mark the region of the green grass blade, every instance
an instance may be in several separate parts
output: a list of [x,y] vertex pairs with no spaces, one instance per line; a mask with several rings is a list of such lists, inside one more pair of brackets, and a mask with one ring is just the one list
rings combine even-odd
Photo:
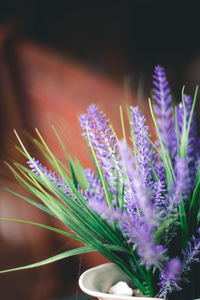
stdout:
[[[64,206],[58,201],[55,199],[43,189],[41,185],[36,180],[34,181],[36,188],[27,183],[12,167],[8,165],[14,174],[16,178],[20,183],[23,186],[30,192],[33,194],[45,204],[52,212],[57,218],[63,221],[64,221],[63,217],[62,210],[64,210]],[[35,176],[35,174],[31,174],[34,176]]]
[[[85,201],[84,197],[81,196],[77,189],[63,170],[60,166],[58,162],[53,154],[45,142],[38,130],[36,128],[36,131],[42,142],[46,149],[46,150],[52,159],[54,163],[54,165],[59,174],[66,182],[69,188],[80,203],[85,206],[86,201]],[[41,176],[42,178],[42,173]]]
[[184,113],[183,116],[183,124],[182,135],[181,142],[180,153],[181,157],[187,157],[187,148],[188,144],[187,129],[186,131],[187,127],[187,115],[185,103],[184,96],[184,88],[185,88],[183,85],[182,93],[182,97],[183,113]]
[[[29,184],[18,174],[14,168],[7,163],[6,163],[7,165],[13,173],[16,178],[20,183],[23,186],[30,192],[33,194],[45,204],[52,212],[57,218],[61,218],[62,220],[60,213],[59,214],[61,204],[47,193],[39,184],[37,180],[31,181],[32,184],[34,181],[34,186],[35,184],[36,188]],[[33,172],[32,177],[34,179],[35,174]]]
[[71,160],[69,156],[61,139],[56,130],[54,126],[52,124],[52,128],[62,148],[65,154],[69,164],[71,172],[71,177],[72,175],[73,182],[76,188],[77,188],[78,184],[78,182],[75,172],[72,161]]
[[27,197],[13,191],[6,187],[0,185],[1,188],[20,198],[26,201],[36,207],[40,209],[46,213],[56,218],[57,218],[50,209],[43,205]]
[[[188,231],[188,225],[187,218],[186,214],[185,207],[184,205],[179,205],[180,220],[182,235],[182,245],[184,250],[187,246],[189,232]],[[183,201],[182,198],[181,201]]]
[[[34,144],[36,145],[45,158],[50,164],[55,170],[56,168],[56,166],[50,155],[48,153],[46,149],[37,139],[33,139]],[[66,166],[56,157],[55,158],[57,162],[63,169],[69,176],[70,174],[70,172]]]
[[86,178],[85,173],[84,174],[85,169],[80,162],[77,157],[75,157],[74,166],[74,170],[75,168],[76,172],[78,175],[79,182],[81,186],[84,190],[86,190],[88,186],[88,182]]
[[188,122],[187,131],[187,137],[189,136],[189,132],[191,124],[191,121],[193,116],[196,103],[198,91],[198,85],[195,90],[193,101],[191,110]]
[[65,231],[49,226],[35,222],[26,220],[18,219],[14,218],[10,218],[0,217],[0,220],[5,221],[9,221],[21,223],[32,225],[38,227],[52,231],[60,234],[74,239],[79,241],[83,242],[83,240],[76,236]]
[[177,154],[179,158],[180,156],[180,148],[179,133],[178,126],[177,111],[177,107],[175,107],[175,122],[176,132],[177,146]]
[[[52,187],[51,191],[54,193],[56,190],[56,196],[60,199],[68,206],[70,210],[69,210],[65,207],[62,206],[61,208],[65,214],[71,217],[81,224],[82,228],[84,226],[87,228],[83,231],[86,232],[89,230],[94,233],[95,231],[97,237],[99,231],[106,235],[110,237],[110,233],[108,234],[108,229],[105,233],[104,227],[99,227],[100,222],[96,223],[96,218],[93,218],[93,216],[88,208],[83,210],[83,207],[79,205],[77,201],[72,198],[68,198],[64,192],[63,194],[63,191],[59,189],[55,189],[55,188],[51,182],[51,187]],[[33,187],[29,186],[30,187],[26,186],[30,191],[30,192],[34,192],[34,194],[42,200],[43,200],[43,196],[40,192],[39,196],[37,190],[33,190]],[[36,178],[42,184],[44,184],[43,180],[37,175],[33,173],[32,176]],[[62,218],[62,222],[66,223],[66,219]],[[61,204],[57,202],[58,208],[60,208]],[[22,166],[20,167],[25,168],[27,171],[28,169]],[[77,222],[75,227],[79,226],[78,225]],[[68,222],[68,226],[70,227],[71,226]],[[79,236],[80,234],[80,227],[79,229]],[[84,233],[82,233],[82,236],[84,236]],[[113,238],[114,234],[112,234]]]
[[123,113],[123,109],[121,105],[120,106],[120,117],[122,130],[123,136],[123,140],[126,141],[126,136],[124,122]]
[[180,148],[181,157],[187,157],[188,144],[188,140],[191,123],[192,118],[194,113],[194,108],[195,108],[198,91],[198,85],[195,90],[194,97],[190,114],[188,122],[188,125],[187,122],[187,114],[184,97],[184,88],[183,86],[182,95],[182,100],[184,112],[184,119],[183,130],[181,144],[181,150]]
[[0,274],[5,273],[22,270],[35,268],[38,267],[46,265],[69,257],[85,253],[89,252],[93,252],[97,250],[92,246],[85,246],[83,247],[71,250],[66,251],[62,253],[56,255],[44,260],[31,264],[25,266],[19,267],[14,268],[0,271]]

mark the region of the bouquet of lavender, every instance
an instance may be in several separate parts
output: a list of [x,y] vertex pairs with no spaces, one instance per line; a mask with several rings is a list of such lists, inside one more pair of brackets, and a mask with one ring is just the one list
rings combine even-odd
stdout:
[[[51,165],[53,170],[49,170],[29,154],[17,134],[20,145],[19,149],[26,157],[28,161],[28,166],[24,166],[18,163],[14,163],[14,167],[8,164],[17,179],[23,186],[41,201],[35,201],[9,190],[15,195],[20,197],[61,221],[66,225],[66,231],[29,221],[14,219],[9,220],[31,224],[47,229],[77,240],[83,243],[83,247],[67,251],[34,264],[3,271],[1,273],[41,266],[70,256],[93,251],[97,251],[120,267],[132,280],[143,295],[171,299],[193,299],[200,296],[200,290],[198,282],[200,275],[199,261],[200,257],[200,191],[199,142],[196,129],[194,111],[197,93],[197,88],[193,100],[182,91],[182,102],[177,106],[173,106],[171,94],[164,69],[158,65],[155,69],[154,80],[153,101],[149,100],[149,105],[155,128],[157,139],[155,143],[151,141],[148,127],[144,117],[138,107],[130,107],[129,114],[131,130],[131,136],[126,138],[122,113],[121,118],[123,139],[119,140],[105,115],[94,105],[90,105],[86,113],[80,117],[80,123],[83,130],[83,134],[90,148],[96,172],[90,169],[84,169],[78,160],[72,160],[67,153],[62,141],[54,127],[53,128],[59,143],[65,153],[69,168],[54,156],[38,131],[39,141],[34,141]],[[69,233],[67,227],[71,229]]]

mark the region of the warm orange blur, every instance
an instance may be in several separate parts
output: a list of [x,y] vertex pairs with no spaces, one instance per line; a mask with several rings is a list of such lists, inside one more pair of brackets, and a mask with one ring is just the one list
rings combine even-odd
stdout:
[[[35,155],[34,149],[27,138],[26,131],[35,136],[34,128],[37,127],[54,153],[64,162],[64,156],[52,131],[51,124],[55,125],[62,137],[70,154],[75,154],[86,167],[91,166],[87,148],[85,142],[82,138],[78,120],[78,116],[86,111],[87,106],[91,103],[95,103],[106,112],[112,122],[117,133],[122,136],[119,112],[119,106],[128,103],[135,104],[134,98],[129,89],[125,88],[123,82],[119,84],[97,73],[96,71],[68,57],[27,41],[20,41],[11,43],[11,57],[7,58],[2,36],[0,48],[0,61],[1,65],[0,72],[1,114],[2,114],[1,151],[4,159],[16,159],[22,162],[24,158],[20,156],[13,144],[17,142],[12,129],[16,128],[29,150]],[[1,296],[5,295],[4,299],[12,299],[13,294],[18,295],[16,299],[25,299],[29,295],[28,299],[39,300],[44,300],[54,296],[71,294],[76,292],[79,272],[86,268],[99,264],[106,260],[97,253],[82,256],[80,267],[78,258],[69,259],[64,262],[41,268],[41,270],[33,270],[0,276],[0,286],[5,286],[1,291]],[[0,222],[0,231],[1,246],[0,255],[1,269],[25,264],[46,258],[65,249],[69,249],[78,246],[77,243],[40,229],[20,224]],[[1,210],[1,216],[21,218],[55,226],[63,227],[48,216],[19,199],[1,190],[0,206]],[[6,186],[20,193],[27,194],[14,180],[3,166],[1,184]],[[8,285],[13,288],[8,290]]]

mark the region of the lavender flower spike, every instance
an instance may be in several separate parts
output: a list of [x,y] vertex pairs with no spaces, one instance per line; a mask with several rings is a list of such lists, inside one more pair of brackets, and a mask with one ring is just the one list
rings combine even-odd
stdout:
[[182,289],[179,285],[179,282],[181,278],[182,268],[182,264],[179,258],[177,256],[176,258],[172,258],[170,261],[166,262],[162,272],[161,273],[161,280],[159,284],[161,287],[159,292],[159,296],[162,297],[166,298],[167,294],[170,293],[175,290],[176,291],[178,291]]
[[170,154],[172,150],[172,145],[174,145],[176,141],[175,129],[174,122],[172,115],[173,109],[171,103],[172,105],[172,98],[171,93],[165,73],[164,68],[158,65],[155,69],[155,73],[153,76],[154,80],[153,83],[155,87],[153,90],[154,94],[154,98],[156,102],[154,106],[154,110],[158,117],[157,122],[159,126],[159,129],[162,141],[167,150],[168,150]]
[[165,259],[165,253],[166,251],[162,245],[157,245],[154,240],[153,231],[152,226],[146,223],[144,217],[134,214],[135,215],[130,215],[126,213],[125,215],[124,213],[124,217],[122,220],[122,228],[123,228],[126,235],[129,239],[129,243],[133,243],[134,247],[137,251],[138,255],[139,255],[141,264],[143,264],[148,268],[152,267],[153,266],[159,267],[160,263]]
[[148,130],[148,126],[146,125],[146,121],[144,117],[141,112],[140,112],[138,107],[130,107],[131,111],[131,123],[129,123],[133,126],[133,130],[132,133],[133,133],[136,150],[137,164],[137,170],[143,180],[143,182],[144,186],[148,187],[152,182],[152,173],[150,165],[153,161],[155,159],[152,147],[148,139],[149,138],[150,138]]
[[138,223],[139,227],[137,233],[137,238],[138,238],[136,242],[137,248],[138,253],[141,259],[141,263],[145,264],[147,268],[154,266],[158,267],[160,263],[164,258],[164,255],[166,251],[163,246],[164,245],[156,245],[154,241],[152,227],[146,224],[141,225],[141,227]]
[[69,196],[69,197],[73,197],[73,195],[64,179],[59,176],[58,178],[56,174],[56,173],[51,170],[48,170],[46,166],[44,167],[40,161],[35,159],[36,158],[32,158],[32,160],[27,161],[27,163],[32,170],[36,175],[41,175],[40,172],[46,176],[51,181],[55,182],[55,183],[58,188],[62,188],[63,192]]
[[97,176],[93,173],[91,169],[87,169],[83,171],[85,172],[84,173],[88,182],[88,186],[85,192],[85,196],[87,201],[92,201],[100,203],[106,202],[105,193],[105,192],[101,183],[101,180],[97,178]]
[[176,207],[180,204],[181,198],[185,198],[188,192],[189,182],[188,178],[189,178],[188,164],[187,163],[186,159],[181,157],[177,157],[175,162],[176,176],[176,181],[171,191],[171,193],[169,201],[169,210],[170,210]]
[[197,231],[198,235],[198,237],[194,237],[193,235],[191,241],[188,242],[188,248],[185,250],[183,250],[184,261],[184,265],[183,274],[188,272],[189,271],[190,271],[191,264],[195,262],[199,263],[200,261],[199,254],[200,256],[200,227]]
[[[134,200],[133,206],[137,206],[141,212],[141,214],[145,217],[146,223],[152,226],[157,226],[158,224],[159,214],[157,210],[152,204],[148,189],[143,186],[143,183],[139,174],[137,174],[136,170],[135,170],[133,165],[134,161],[133,155],[128,145],[123,142],[125,141],[121,141],[120,143],[119,141],[120,162],[121,166],[125,168],[125,172],[127,172],[128,177],[127,182],[127,186],[129,186],[129,193],[131,193],[131,189],[134,196],[129,198]],[[132,208],[126,208],[130,211],[131,211]],[[131,207],[131,204],[129,200],[129,204]]]
[[104,173],[104,176],[107,181],[109,185],[110,191],[114,194],[119,185],[120,177],[121,179],[119,166],[116,154],[117,148],[116,138],[111,129],[108,125],[110,120],[105,120],[105,115],[101,112],[99,112],[96,105],[93,104],[88,107],[87,113],[80,116],[79,121],[80,119],[80,124],[83,130],[83,135],[88,141],[88,133],[90,138],[90,139],[100,165]]

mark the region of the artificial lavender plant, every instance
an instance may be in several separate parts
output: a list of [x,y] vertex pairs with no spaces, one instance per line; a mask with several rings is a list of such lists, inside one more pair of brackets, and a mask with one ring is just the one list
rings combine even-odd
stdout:
[[[21,146],[20,151],[27,157],[27,167],[15,162],[15,167],[7,164],[21,184],[40,200],[39,202],[10,191],[58,219],[66,225],[66,231],[33,222],[15,219],[6,219],[19,222],[28,223],[51,230],[83,242],[83,247],[64,252],[48,259],[34,264],[3,271],[0,273],[40,266],[66,257],[92,251],[97,251],[116,264],[130,277],[137,288],[146,296],[173,299],[185,299],[189,300],[200,297],[200,290],[198,280],[200,273],[200,201],[199,197],[200,183],[199,152],[198,148],[199,142],[195,121],[195,115],[194,111],[197,94],[197,88],[193,99],[182,90],[182,100],[177,106],[173,103],[171,93],[164,69],[160,66],[156,66],[153,78],[153,100],[149,100],[149,105],[158,141],[152,141],[145,118],[138,107],[130,107],[129,113],[131,133],[128,139],[124,134],[123,139],[119,139],[106,117],[94,104],[90,105],[86,113],[80,116],[80,124],[85,138],[90,149],[94,165],[94,169],[85,169],[78,160],[74,160],[70,158],[56,130],[52,127],[65,154],[68,167],[55,157],[43,139],[41,135],[37,130],[40,141],[33,140],[52,166],[53,171],[45,167],[28,153],[17,133],[17,137]],[[124,132],[123,118],[121,118],[122,130]],[[67,227],[74,233],[68,232]]]

